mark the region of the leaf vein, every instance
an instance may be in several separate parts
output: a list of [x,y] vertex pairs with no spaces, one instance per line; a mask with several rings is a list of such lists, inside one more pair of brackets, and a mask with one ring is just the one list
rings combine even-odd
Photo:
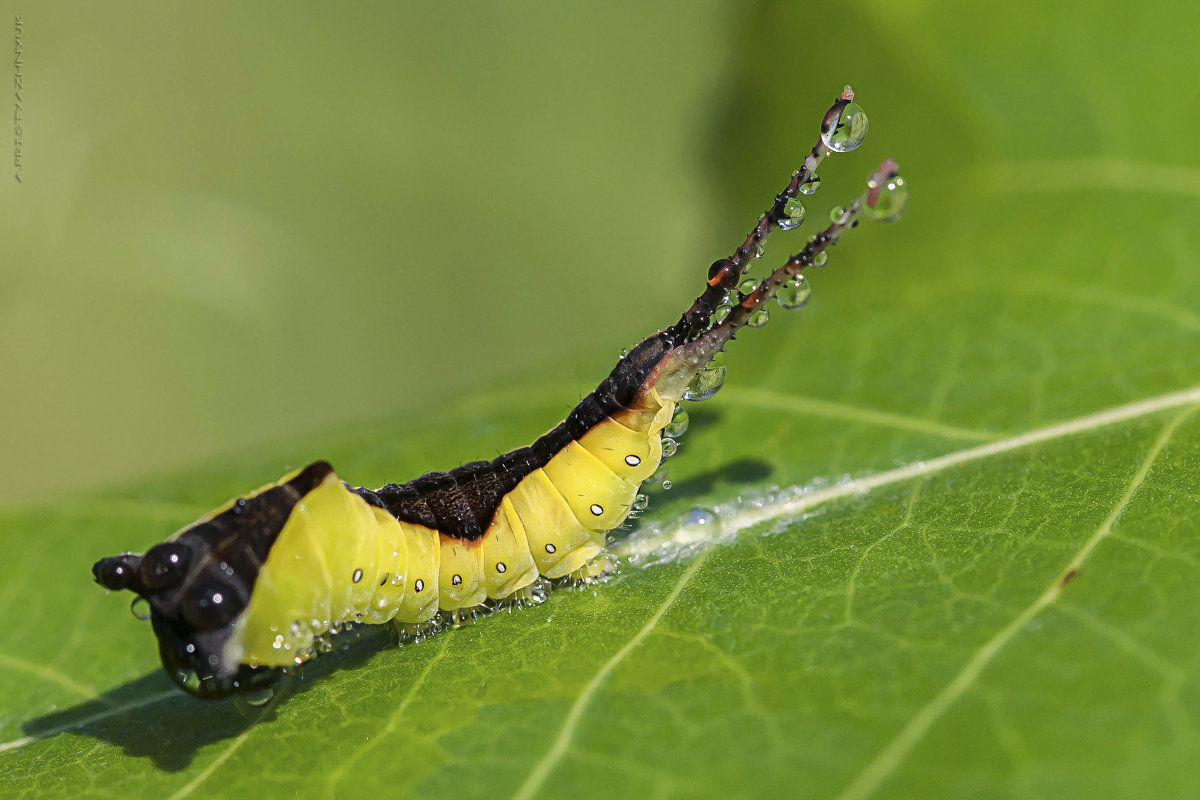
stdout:
[[535,765],[513,795],[513,800],[529,800],[538,793],[551,773],[569,749],[576,730],[594,695],[621,662],[647,638],[706,560],[711,551],[706,551],[698,556],[687,568],[656,611],[636,634],[610,658],[588,682],[573,703],[551,745]]
[[981,674],[1018,633],[1025,629],[1032,620],[1057,600],[1063,590],[1064,578],[1075,571],[1107,536],[1142,484],[1160,454],[1181,422],[1196,410],[1197,405],[1180,412],[1168,422],[1147,454],[1119,500],[1099,527],[1084,543],[1058,575],[1036,599],[978,649],[944,688],[921,708],[898,733],[866,766],[839,796],[837,800],[862,800],[872,795],[906,758],[932,727],[962,695],[975,685]]

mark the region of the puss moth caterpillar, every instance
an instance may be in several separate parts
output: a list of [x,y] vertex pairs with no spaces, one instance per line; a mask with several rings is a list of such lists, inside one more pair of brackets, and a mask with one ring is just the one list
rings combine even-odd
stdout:
[[805,216],[801,197],[817,189],[817,166],[830,153],[854,150],[866,135],[866,118],[848,86],[821,120],[820,140],[738,249],[710,267],[703,292],[677,322],[645,339],[620,359],[613,371],[554,428],[531,444],[489,461],[479,461],[374,490],[349,486],[322,460],[225,504],[140,555],[128,553],[99,560],[92,569],[97,582],[110,590],[133,590],[147,604],[164,668],[183,689],[206,699],[262,688],[316,654],[324,636],[348,624],[427,623],[438,615],[514,596],[541,576],[553,579],[580,573],[603,551],[606,533],[629,517],[640,484],[654,474],[663,455],[662,433],[683,399],[701,399],[719,387],[725,367],[709,364],[740,328],[761,326],[772,297],[784,308],[802,307],[810,292],[802,270],[825,263],[828,248],[862,216],[891,222],[903,212],[908,193],[890,158],[869,178],[866,190],[763,282],[742,281],[772,229],[796,229]]

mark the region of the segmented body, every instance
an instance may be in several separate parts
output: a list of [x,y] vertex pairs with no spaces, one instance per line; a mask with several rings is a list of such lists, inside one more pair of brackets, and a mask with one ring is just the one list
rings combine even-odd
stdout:
[[661,430],[670,421],[677,403],[646,385],[636,357],[623,361],[605,383],[577,406],[568,419],[532,444],[488,462],[471,462],[447,473],[431,473],[404,485],[392,484],[373,491],[348,487],[325,462],[318,462],[278,483],[294,486],[295,503],[256,576],[250,599],[220,657],[224,665],[287,666],[311,650],[314,638],[343,623],[426,622],[442,611],[469,608],[511,595],[542,577],[559,578],[579,570],[604,550],[605,533],[621,524],[630,513],[639,485],[655,471],[661,458]]
[[661,431],[671,420],[686,381],[663,381],[664,375],[691,368],[695,358],[677,358],[688,327],[682,323],[647,339],[621,360],[609,376],[557,426],[530,445],[497,457],[372,490],[346,485],[327,462],[317,462],[220,507],[141,556],[127,554],[98,562],[96,578],[112,588],[132,588],[147,598],[164,666],[184,689],[208,698],[269,684],[285,669],[313,657],[319,638],[349,623],[425,623],[438,614],[507,598],[542,577],[554,579],[579,571],[603,551],[606,533],[628,518],[639,485],[655,472],[662,456]]

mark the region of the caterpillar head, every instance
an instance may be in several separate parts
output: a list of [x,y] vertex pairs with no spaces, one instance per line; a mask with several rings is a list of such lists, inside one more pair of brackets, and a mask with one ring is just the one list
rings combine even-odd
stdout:
[[128,553],[99,560],[92,569],[98,583],[111,590],[131,590],[148,603],[151,621],[158,641],[160,658],[168,673],[179,686],[196,695],[210,697],[250,689],[262,684],[268,676],[258,676],[259,670],[227,661],[223,655],[237,619],[248,604],[242,585],[220,567],[230,568],[227,563],[213,564],[196,545],[195,527],[177,539],[154,546],[143,555]]
[[243,665],[231,644],[238,622],[248,607],[258,573],[293,507],[304,494],[333,471],[327,463],[317,462],[278,483],[229,504],[140,555],[128,553],[101,559],[92,566],[96,582],[110,590],[130,590],[146,601],[164,667],[180,687],[197,696],[214,697],[260,688],[279,679],[281,668]]

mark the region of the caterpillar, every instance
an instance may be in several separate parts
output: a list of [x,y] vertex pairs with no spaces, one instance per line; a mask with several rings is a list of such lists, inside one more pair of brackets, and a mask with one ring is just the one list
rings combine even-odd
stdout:
[[770,299],[787,309],[803,307],[811,292],[803,270],[825,264],[828,249],[863,216],[880,221],[897,220],[907,204],[907,190],[894,162],[888,159],[870,176],[865,191],[848,206],[835,208],[829,224],[764,280],[742,279],[774,229],[791,230],[804,220],[803,200],[818,187],[817,167],[828,154],[855,150],[866,135],[867,120],[848,85],[822,118],[819,140],[736,252],[711,264],[703,291],[675,323],[645,339],[621,357],[612,372],[555,427],[529,445],[487,461],[478,461],[373,490],[351,486],[321,460],[223,505],[146,551],[103,558],[92,567],[95,580],[108,590],[131,590],[148,609],[164,669],[181,688],[204,699],[267,688],[287,671],[318,655],[328,635],[355,623],[421,625],[446,615],[515,597],[541,577],[555,579],[592,574],[608,533],[631,515],[640,485],[655,473],[663,456],[663,432],[683,400],[706,399],[723,383],[725,367],[713,361],[740,329],[764,325]]

